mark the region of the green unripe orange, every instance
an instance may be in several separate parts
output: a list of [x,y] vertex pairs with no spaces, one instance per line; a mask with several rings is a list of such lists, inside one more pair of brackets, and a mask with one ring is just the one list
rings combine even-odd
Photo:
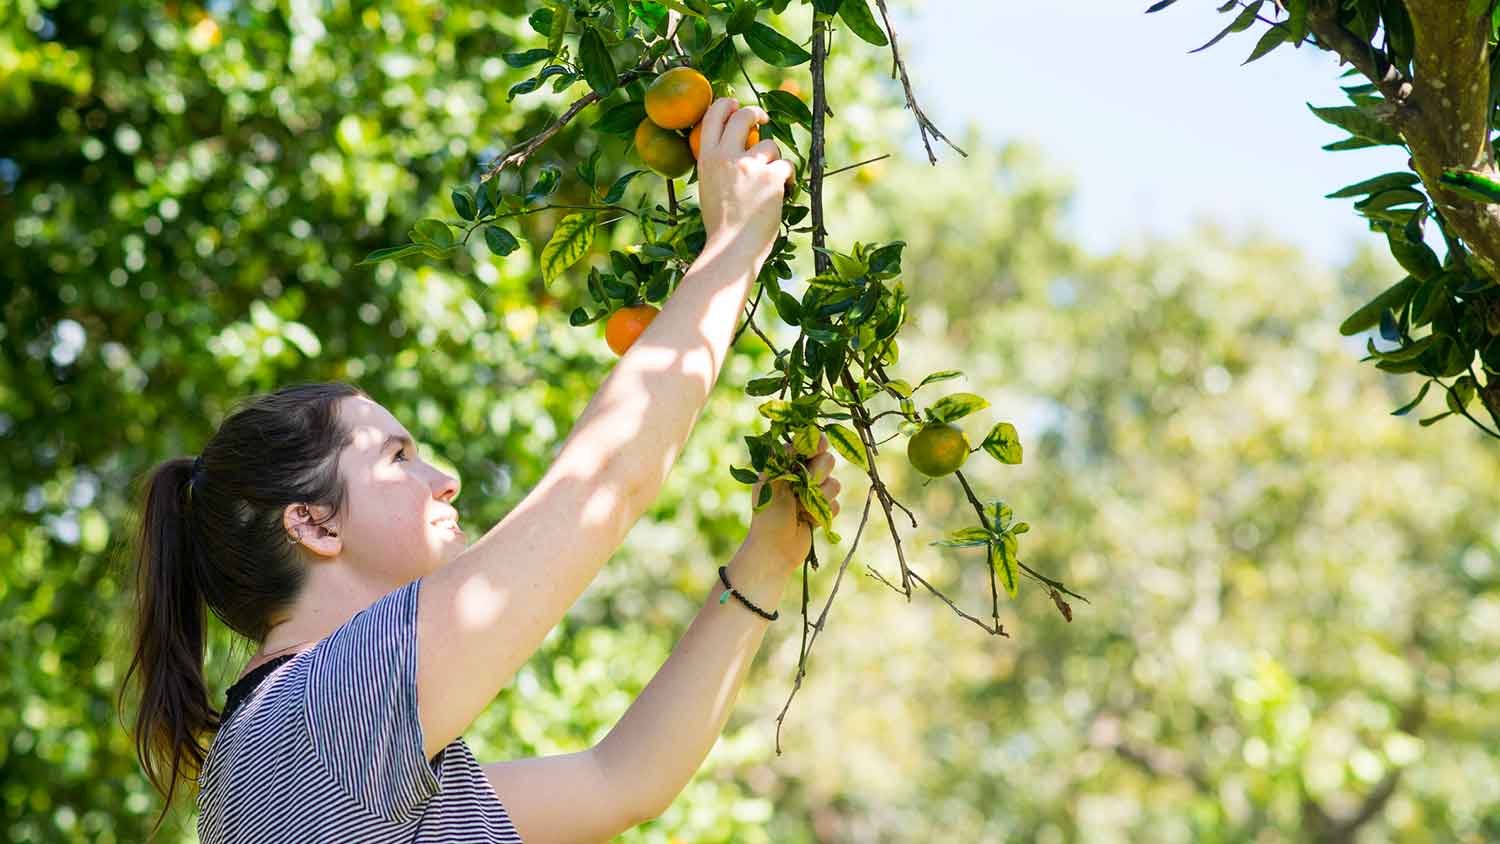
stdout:
[[668,178],[678,178],[691,171],[695,162],[689,142],[677,133],[659,126],[648,117],[639,124],[634,136],[634,146],[643,163],[651,170]]
[[941,477],[952,473],[962,466],[971,450],[968,439],[961,429],[951,424],[929,424],[912,436],[908,443],[908,458],[911,465],[923,474],[932,477]]

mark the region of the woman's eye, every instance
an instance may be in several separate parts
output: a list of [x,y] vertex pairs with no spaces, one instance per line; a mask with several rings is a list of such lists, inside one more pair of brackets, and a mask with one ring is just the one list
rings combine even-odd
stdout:
[[403,456],[405,452],[405,448],[401,448],[395,453],[394,459],[404,459]]

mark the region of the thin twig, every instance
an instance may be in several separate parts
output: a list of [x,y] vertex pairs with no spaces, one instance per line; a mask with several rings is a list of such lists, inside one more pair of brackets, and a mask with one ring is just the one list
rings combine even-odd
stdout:
[[[585,108],[601,99],[597,92],[591,91],[570,105],[567,110],[552,123],[538,134],[514,146],[487,165],[480,178],[482,184],[497,175],[505,166],[520,166],[533,154]],[[617,78],[617,86],[623,86],[649,71],[650,65],[649,59],[634,68],[623,73]]]
[[824,176],[830,176],[885,159],[890,157],[890,154],[884,154],[877,157],[869,159],[845,166],[840,168],[825,172]]
[[941,140],[964,157],[968,157],[966,152],[953,143],[934,125],[917,104],[904,62],[900,56],[897,37],[894,29],[890,22],[885,0],[876,0],[888,35],[893,56],[892,78],[896,78],[898,73],[903,86],[907,103],[917,120],[922,139],[930,164],[936,165],[937,160],[927,136],[929,132]]
[[793,687],[777,719],[776,754],[781,755],[780,735],[782,723],[805,674],[808,657],[819,633],[824,629],[831,606],[840,586],[844,574],[858,546],[859,539],[868,521],[874,490],[873,484],[868,490],[861,520],[848,552],[842,560],[826,602],[816,622],[807,624],[808,582],[809,578],[806,564],[803,571],[803,641],[799,658],[799,664]]

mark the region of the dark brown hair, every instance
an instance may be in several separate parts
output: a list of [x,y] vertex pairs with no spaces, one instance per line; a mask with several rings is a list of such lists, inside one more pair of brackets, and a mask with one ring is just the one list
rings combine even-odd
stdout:
[[133,558],[135,570],[133,656],[119,691],[122,702],[131,677],[139,671],[140,697],[134,728],[136,752],[150,781],[166,803],[152,830],[153,837],[170,809],[179,779],[195,779],[207,755],[199,737],[220,727],[220,712],[211,703],[203,666],[207,635],[206,606],[234,632],[261,643],[276,617],[293,606],[307,572],[283,523],[285,507],[298,503],[326,505],[333,514],[342,508],[346,490],[338,469],[339,454],[352,438],[337,414],[339,399],[368,395],[350,383],[295,385],[241,401],[205,445],[195,477],[193,457],[170,459],[156,466],[144,480]]

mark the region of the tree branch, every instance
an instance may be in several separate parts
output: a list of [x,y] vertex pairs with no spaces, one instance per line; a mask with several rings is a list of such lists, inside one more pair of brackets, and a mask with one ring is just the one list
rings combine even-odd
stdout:
[[1412,93],[1411,81],[1407,79],[1377,51],[1343,27],[1338,21],[1338,0],[1312,0],[1308,5],[1306,16],[1308,30],[1317,37],[1319,46],[1336,53],[1342,60],[1351,64],[1373,83],[1392,105],[1401,106]]
[[[514,146],[487,165],[480,178],[481,184],[492,178],[507,166],[513,165],[519,167],[533,154],[585,108],[602,99],[597,92],[591,91],[576,101],[558,118],[538,134]],[[636,67],[621,74],[617,80],[617,86],[626,85],[647,71],[652,62],[648,59]]]
[[892,79],[898,75],[902,83],[907,103],[917,120],[922,140],[931,164],[935,165],[937,160],[928,138],[928,132],[940,139],[962,156],[967,157],[967,153],[953,143],[934,125],[917,104],[905,66],[900,54],[896,32],[890,22],[885,0],[876,0],[889,39],[893,57]]

